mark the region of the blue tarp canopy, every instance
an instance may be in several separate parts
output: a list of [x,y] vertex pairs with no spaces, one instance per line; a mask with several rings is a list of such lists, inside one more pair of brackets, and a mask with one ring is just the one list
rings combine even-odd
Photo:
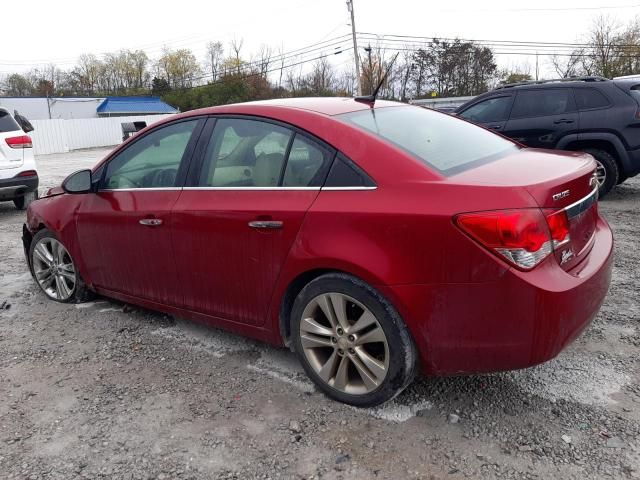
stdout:
[[96,109],[98,115],[120,115],[149,114],[167,114],[178,113],[177,109],[166,103],[158,97],[142,97],[127,96],[123,97],[107,97]]

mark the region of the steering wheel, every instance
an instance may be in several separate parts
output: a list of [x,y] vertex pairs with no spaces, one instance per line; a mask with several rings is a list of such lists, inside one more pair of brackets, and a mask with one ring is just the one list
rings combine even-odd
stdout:
[[177,174],[177,169],[172,168],[168,169],[159,169],[152,172],[144,178],[144,186],[147,187],[153,188],[172,187],[175,183],[176,178]]
[[122,174],[117,174],[112,177],[109,181],[109,186],[113,186],[115,184],[116,189],[135,188],[139,188],[140,186],[139,184],[130,178]]

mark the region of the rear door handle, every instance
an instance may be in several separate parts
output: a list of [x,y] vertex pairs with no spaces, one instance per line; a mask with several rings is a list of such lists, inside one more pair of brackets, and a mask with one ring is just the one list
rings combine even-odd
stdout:
[[490,129],[495,130],[499,130],[503,127],[500,125],[492,125],[488,127]]
[[574,123],[574,120],[568,119],[560,119],[553,122],[555,124],[562,124],[564,123],[569,124]]
[[283,227],[283,221],[265,221],[261,220],[259,221],[251,221],[248,223],[249,227],[256,229],[279,229]]
[[152,218],[147,218],[139,220],[139,224],[146,226],[158,226],[162,225],[163,221],[162,219]]

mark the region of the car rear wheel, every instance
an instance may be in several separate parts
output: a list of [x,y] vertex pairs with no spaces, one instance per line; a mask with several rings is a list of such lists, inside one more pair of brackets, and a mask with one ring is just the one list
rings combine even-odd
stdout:
[[292,334],[295,350],[307,374],[324,393],[339,401],[361,407],[378,405],[392,398],[402,391],[413,380],[416,361],[415,348],[409,333],[397,312],[376,290],[356,278],[342,274],[328,274],[313,280],[299,293],[292,310]]
[[91,294],[79,274],[73,260],[66,247],[48,229],[42,229],[33,238],[29,249],[31,273],[41,289],[50,299],[60,302],[80,302],[89,299]]
[[593,156],[597,163],[596,174],[596,178],[598,182],[599,195],[602,199],[614,186],[618,184],[619,174],[619,170],[616,161],[611,154],[603,150],[597,149],[585,149],[584,152]]
[[32,202],[38,198],[38,194],[37,190],[33,190],[35,191],[28,192],[22,196],[14,199],[13,201],[15,206],[18,210],[25,210]]

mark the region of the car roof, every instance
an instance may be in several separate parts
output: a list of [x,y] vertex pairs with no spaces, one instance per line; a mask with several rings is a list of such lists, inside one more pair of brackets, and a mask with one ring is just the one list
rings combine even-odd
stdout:
[[[259,110],[265,107],[271,107],[311,111],[317,113],[330,116],[373,108],[368,102],[357,101],[352,97],[300,97],[298,98],[289,98],[255,101],[205,108],[188,112],[192,114],[202,115],[200,114],[231,113],[236,110],[240,113],[246,113],[254,107]],[[374,109],[396,106],[404,106],[407,104],[383,100],[375,100]]]

